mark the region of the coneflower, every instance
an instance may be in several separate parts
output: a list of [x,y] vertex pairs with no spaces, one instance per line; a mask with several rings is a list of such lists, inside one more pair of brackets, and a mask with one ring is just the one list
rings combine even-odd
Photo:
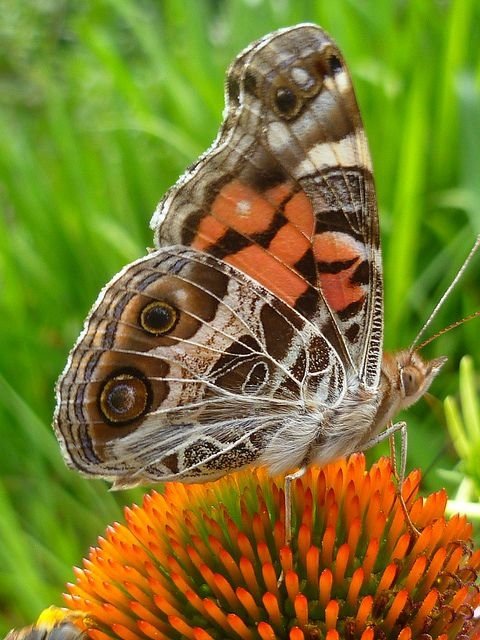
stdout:
[[382,459],[367,471],[363,454],[322,468],[312,468],[293,485],[293,536],[290,546],[285,545],[283,479],[270,477],[261,470],[235,474],[213,483],[201,485],[167,484],[163,494],[152,492],[144,498],[143,505],[125,509],[126,524],[112,524],[76,572],[76,583],[68,585],[66,621],[73,612],[81,613],[79,624],[93,640],[181,639],[198,640],[301,640],[454,639],[480,638],[480,622],[473,613],[480,603],[477,575],[480,564],[480,549],[474,549],[471,539],[472,529],[464,517],[457,515],[447,520],[444,514],[447,497],[443,490],[424,498],[416,496],[420,475],[416,470],[404,482],[403,493],[412,521],[422,534],[417,538],[410,533],[396,495],[389,459]]

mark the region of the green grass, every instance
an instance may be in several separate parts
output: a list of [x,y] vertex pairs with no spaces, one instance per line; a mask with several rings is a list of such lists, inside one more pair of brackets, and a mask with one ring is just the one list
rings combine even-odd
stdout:
[[[480,229],[480,48],[480,5],[474,0],[395,2],[391,0],[288,1],[110,0],[12,3],[0,0],[0,196],[0,435],[0,637],[9,627],[32,621],[46,604],[59,603],[63,583],[109,521],[120,517],[121,505],[141,496],[141,491],[112,495],[105,483],[85,481],[65,468],[50,427],[54,384],[98,290],[123,264],[143,254],[153,240],[147,224],[158,200],[189,163],[211,143],[221,119],[224,69],[243,46],[272,29],[302,21],[314,21],[325,27],[341,46],[350,65],[371,146],[379,196],[386,281],[386,347],[407,347],[461,264]],[[432,408],[423,403],[409,412],[410,436],[409,465],[427,469],[426,486],[430,489],[444,483],[435,470],[456,465],[439,402]],[[449,354],[450,362],[433,389],[438,398],[458,392],[457,368],[461,354],[472,353],[478,367],[478,322],[473,322],[428,346],[428,355]],[[438,329],[480,306],[478,258],[435,322]]]

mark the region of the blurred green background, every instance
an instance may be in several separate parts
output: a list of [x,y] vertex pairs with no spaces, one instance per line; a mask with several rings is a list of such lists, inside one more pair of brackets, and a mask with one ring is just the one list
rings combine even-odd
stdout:
[[[457,270],[480,230],[480,4],[474,0],[405,2],[397,0],[269,0],[25,0],[0,0],[0,469],[0,637],[11,627],[32,622],[44,606],[61,603],[62,586],[108,522],[121,517],[121,505],[141,497],[141,491],[111,494],[106,483],[88,481],[65,469],[50,425],[54,402],[53,387],[87,312],[102,285],[124,264],[142,255],[153,240],[148,223],[158,200],[175,179],[213,140],[221,120],[224,72],[231,59],[249,42],[273,29],[303,21],[318,22],[336,38],[350,65],[371,146],[380,206],[386,287],[386,348],[407,347]],[[426,469],[425,488],[429,490],[445,484],[438,470],[452,470],[459,462],[449,440],[441,402],[421,403],[409,412],[409,465]],[[447,354],[450,362],[432,389],[437,398],[459,393],[458,364],[462,354],[471,353],[478,367],[480,323],[476,320],[428,345],[427,356]],[[431,332],[480,307],[478,258],[440,313]]]

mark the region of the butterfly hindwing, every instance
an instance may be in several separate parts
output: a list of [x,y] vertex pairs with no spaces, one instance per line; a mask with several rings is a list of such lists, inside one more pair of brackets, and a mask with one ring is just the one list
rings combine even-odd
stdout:
[[[243,273],[217,259],[183,247],[170,247],[152,253],[122,270],[102,292],[70,357],[65,374],[58,387],[57,431],[67,454],[85,473],[117,478],[117,486],[154,479],[213,477],[226,468],[236,468],[259,459],[272,436],[287,415],[301,410],[302,393],[314,393],[326,407],[334,405],[342,395],[344,380],[342,364],[331,349],[303,317],[259,285],[254,286]],[[311,359],[310,352],[329,355]]]

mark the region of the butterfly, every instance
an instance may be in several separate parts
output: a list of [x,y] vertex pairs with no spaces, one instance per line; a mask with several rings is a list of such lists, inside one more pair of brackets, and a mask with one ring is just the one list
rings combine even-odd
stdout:
[[273,32],[248,46],[234,61],[227,72],[225,118],[215,142],[163,197],[152,219],[156,249],[122,269],[100,292],[57,385],[54,427],[67,464],[88,476],[108,478],[116,489],[159,481],[203,482],[251,465],[267,466],[272,473],[286,473],[364,450],[405,427],[405,423],[393,423],[394,416],[423,396],[446,359],[424,360],[414,348],[389,354],[383,351],[383,287],[378,215],[372,167],[365,133],[348,70],[339,48],[323,30],[314,24],[302,24]]

